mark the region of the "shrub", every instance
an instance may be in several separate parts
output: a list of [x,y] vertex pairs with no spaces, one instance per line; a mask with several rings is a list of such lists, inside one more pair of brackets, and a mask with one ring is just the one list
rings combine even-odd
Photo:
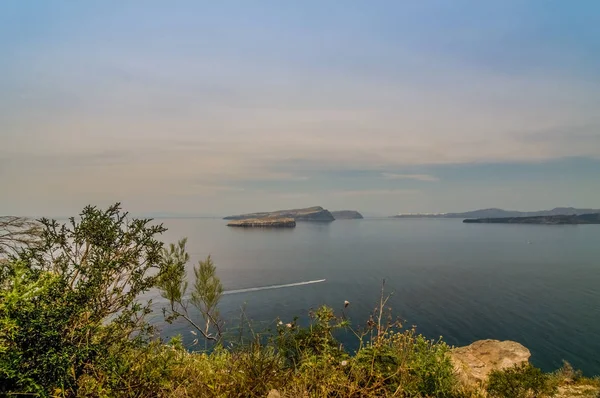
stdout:
[[297,326],[297,319],[290,323],[284,324],[278,321],[277,332],[275,343],[279,351],[285,358],[288,364],[292,366],[298,365],[304,357],[327,355],[340,359],[343,353],[339,343],[333,336],[334,332],[347,326],[347,322],[336,317],[333,310],[325,305],[309,314],[311,321],[309,326],[305,328]]
[[77,379],[77,395],[84,397],[144,397],[161,396],[167,391],[172,390],[174,371],[181,362],[187,357],[188,353],[183,347],[179,338],[175,338],[169,346],[157,341],[136,347],[130,346],[117,350],[111,349],[102,361],[87,364],[86,372]]
[[553,396],[557,389],[555,384],[550,380],[549,376],[543,373],[540,369],[535,367],[528,363],[524,363],[504,370],[491,372],[487,386],[487,391],[491,397],[514,398],[541,397]]
[[452,365],[449,358],[447,345],[441,341],[431,341],[416,333],[415,329],[403,330],[398,322],[378,322],[383,317],[390,319],[382,312],[377,312],[367,324],[367,329],[361,333],[354,332],[363,342],[366,335],[371,335],[369,328],[373,329],[373,333],[353,356],[346,352],[343,347],[334,337],[334,332],[343,329],[350,330],[349,322],[343,317],[337,317],[331,308],[322,307],[311,314],[311,324],[305,328],[299,327],[295,322],[285,325],[280,323],[278,327],[277,345],[287,364],[295,369],[295,392],[302,390],[317,396],[341,396],[345,397],[382,396],[425,396],[448,397],[454,394],[456,382]]
[[88,205],[83,211],[78,222],[72,217],[68,224],[62,225],[53,220],[41,219],[40,243],[19,252],[18,257],[0,263],[0,377],[0,392],[13,391],[46,395],[59,392],[63,394],[76,393],[78,380],[86,371],[87,367],[111,358],[110,354],[138,344],[149,336],[152,330],[143,318],[150,310],[150,302],[142,303],[137,301],[138,294],[152,288],[161,272],[161,255],[162,243],[155,238],[165,230],[161,225],[150,225],[150,220],[128,219],[117,203],[104,211]]
[[401,392],[406,396],[425,396],[448,397],[453,395],[456,381],[448,353],[448,346],[441,341],[428,340],[424,336],[416,334],[415,330],[397,331],[387,332],[385,336],[364,347],[357,352],[354,359],[359,372],[359,380],[374,381],[373,385],[381,385],[381,393],[394,394]]
[[[199,261],[198,265],[193,268],[195,280],[191,294],[191,298],[187,299],[187,292],[188,284],[185,266],[189,259],[189,256],[185,249],[187,238],[179,240],[178,245],[170,244],[168,249],[163,249],[162,255],[163,271],[157,282],[157,286],[161,293],[162,297],[168,300],[169,308],[163,308],[166,322],[171,323],[176,319],[180,317],[186,320],[204,339],[206,350],[208,341],[219,343],[221,339],[223,323],[219,318],[218,304],[222,296],[223,288],[219,278],[216,274],[216,268],[210,255],[203,261]],[[190,303],[199,311],[203,319],[203,326],[191,317],[188,310]]]
[[567,361],[563,360],[563,366],[555,372],[554,372],[553,376],[558,382],[567,384],[571,383],[575,383],[579,381],[583,378],[583,373],[579,370],[575,370],[571,364]]

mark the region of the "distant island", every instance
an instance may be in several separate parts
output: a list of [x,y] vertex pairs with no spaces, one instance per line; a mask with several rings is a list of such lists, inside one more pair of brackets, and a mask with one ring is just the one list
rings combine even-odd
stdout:
[[248,227],[271,228],[293,228],[297,225],[293,218],[262,218],[258,219],[250,219],[234,220],[228,223],[227,226],[234,227]]
[[517,224],[532,224],[555,225],[560,225],[595,224],[600,224],[600,213],[596,213],[592,214],[568,215],[532,216],[534,217],[514,217],[492,218],[464,219],[462,223],[494,223]]
[[245,220],[249,221],[245,225],[229,223],[230,226],[261,226],[266,222],[274,223],[274,220],[291,219],[294,221],[328,222],[336,220],[349,219],[363,219],[362,214],[354,210],[348,210],[330,211],[320,206],[314,206],[312,207],[296,209],[280,210],[269,212],[260,212],[235,215],[224,217],[225,220],[236,220],[238,221]]
[[565,215],[580,215],[585,214],[600,213],[600,209],[585,209],[569,207],[558,207],[550,210],[532,211],[528,212],[516,211],[511,211],[495,208],[484,209],[459,213],[417,213],[399,214],[391,217],[394,218],[461,218],[465,219],[482,218],[505,218],[528,217],[554,216]]
[[225,220],[241,220],[254,219],[277,218],[290,218],[296,221],[307,221],[330,222],[335,220],[335,219],[331,212],[319,206],[299,209],[281,210],[270,212],[263,212],[243,214],[224,217]]
[[364,218],[360,212],[353,210],[340,210],[338,211],[331,211],[331,213],[336,220],[349,219],[362,219]]

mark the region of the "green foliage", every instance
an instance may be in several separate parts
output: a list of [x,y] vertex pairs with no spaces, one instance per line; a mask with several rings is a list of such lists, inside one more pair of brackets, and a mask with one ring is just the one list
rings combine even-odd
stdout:
[[186,278],[185,265],[189,260],[189,255],[185,250],[185,246],[187,242],[186,238],[179,240],[177,245],[171,243],[168,248],[163,248],[162,258],[163,264],[163,272],[157,282],[157,286],[161,291],[161,295],[169,301],[172,305],[182,301],[187,290],[188,284]]
[[290,323],[284,324],[279,320],[277,327],[277,337],[275,341],[279,351],[290,365],[299,364],[302,360],[304,356],[311,356],[328,355],[339,359],[343,354],[343,350],[332,334],[337,330],[347,326],[347,322],[336,317],[333,310],[328,307],[324,306],[310,313],[311,323],[307,328],[302,328],[297,326],[297,319]]
[[192,293],[191,302],[201,313],[206,323],[206,329],[209,329],[211,322],[216,323],[219,315],[217,308],[219,302],[222,295],[223,289],[220,280],[216,275],[216,268],[212,260],[210,254],[205,261],[200,261],[198,266],[194,267],[194,272],[195,278],[194,289]]
[[15,391],[34,392],[45,395],[57,389],[65,393],[76,391],[78,378],[85,373],[88,366],[103,360],[114,347],[138,344],[152,332],[143,317],[150,311],[150,303],[138,303],[137,296],[153,287],[160,272],[162,243],[154,238],[165,230],[161,225],[150,225],[148,220],[128,219],[117,204],[103,211],[94,207],[85,207],[78,222],[72,217],[68,224],[60,225],[55,221],[41,219],[41,243],[20,252],[17,258],[1,263],[0,296],[0,389]]
[[175,339],[169,346],[156,341],[137,347],[127,346],[117,351],[112,349],[103,360],[88,366],[86,373],[77,379],[77,395],[84,397],[151,397],[162,391],[172,390],[172,379],[179,364],[189,356],[183,347],[180,339]]
[[[346,352],[343,347],[334,337],[336,331],[350,328],[349,322],[343,317],[337,317],[331,308],[322,307],[311,314],[311,324],[305,328],[297,326],[295,321],[288,324],[278,323],[276,343],[279,351],[290,367],[296,370],[304,390],[317,396],[396,396],[400,394],[413,397],[424,396],[449,397],[454,395],[456,381],[448,354],[448,346],[441,341],[431,341],[418,334],[413,330],[402,330],[399,323],[379,322],[380,315],[376,314],[367,324],[376,332],[353,356]],[[381,317],[386,316],[381,311]],[[364,334],[369,334],[368,329]]]
[[[201,261],[193,269],[195,277],[191,299],[186,298],[188,283],[186,277],[185,265],[190,260],[185,248],[187,239],[181,239],[177,245],[171,244],[169,249],[164,249],[162,253],[163,272],[157,282],[157,286],[161,292],[162,296],[168,300],[170,307],[162,309],[166,320],[169,324],[181,316],[205,338],[205,344],[208,340],[218,342],[222,336],[222,323],[219,318],[218,306],[223,290],[220,280],[216,275],[216,268],[209,254],[205,261]],[[188,310],[190,302],[199,311],[204,321],[204,325],[199,325],[190,315]]]
[[382,336],[357,352],[354,360],[361,370],[364,380],[381,380],[386,394],[402,392],[407,396],[427,396],[444,397],[453,396],[456,383],[452,365],[448,353],[449,347],[441,341],[429,340],[412,329],[403,331],[397,330],[388,331]]
[[553,396],[556,392],[557,388],[548,375],[543,373],[541,370],[528,363],[524,363],[504,370],[491,372],[487,386],[487,392],[491,397],[514,398],[543,397]]

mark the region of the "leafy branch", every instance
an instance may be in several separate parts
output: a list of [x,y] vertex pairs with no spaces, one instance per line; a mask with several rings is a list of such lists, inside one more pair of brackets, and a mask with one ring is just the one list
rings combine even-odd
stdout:
[[[223,289],[220,280],[216,275],[216,268],[210,256],[203,261],[199,261],[198,265],[193,268],[195,279],[190,299],[186,297],[188,286],[185,267],[189,259],[189,255],[186,251],[185,246],[188,240],[184,238],[176,244],[170,244],[168,248],[163,248],[163,265],[164,271],[158,281],[157,286],[161,290],[161,295],[169,301],[169,308],[163,308],[166,322],[171,323],[176,319],[180,317],[184,319],[199,332],[205,340],[205,348],[208,341],[219,342],[222,337],[222,328],[223,324],[219,317],[218,304],[222,295]],[[203,325],[199,325],[190,315],[189,310],[190,304],[199,311],[203,319]]]

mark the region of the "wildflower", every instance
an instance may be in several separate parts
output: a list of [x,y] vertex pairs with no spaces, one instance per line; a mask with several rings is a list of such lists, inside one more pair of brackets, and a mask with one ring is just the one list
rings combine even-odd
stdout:
[[344,308],[347,308],[349,306],[350,302],[346,300],[344,302]]
[[279,324],[280,326],[284,324],[283,323],[281,320],[278,322],[278,326]]
[[291,328],[292,326],[292,324],[291,323],[287,323],[286,326],[286,327]]
[[342,360],[344,361],[341,361],[341,366],[346,366],[348,362],[346,360]]

